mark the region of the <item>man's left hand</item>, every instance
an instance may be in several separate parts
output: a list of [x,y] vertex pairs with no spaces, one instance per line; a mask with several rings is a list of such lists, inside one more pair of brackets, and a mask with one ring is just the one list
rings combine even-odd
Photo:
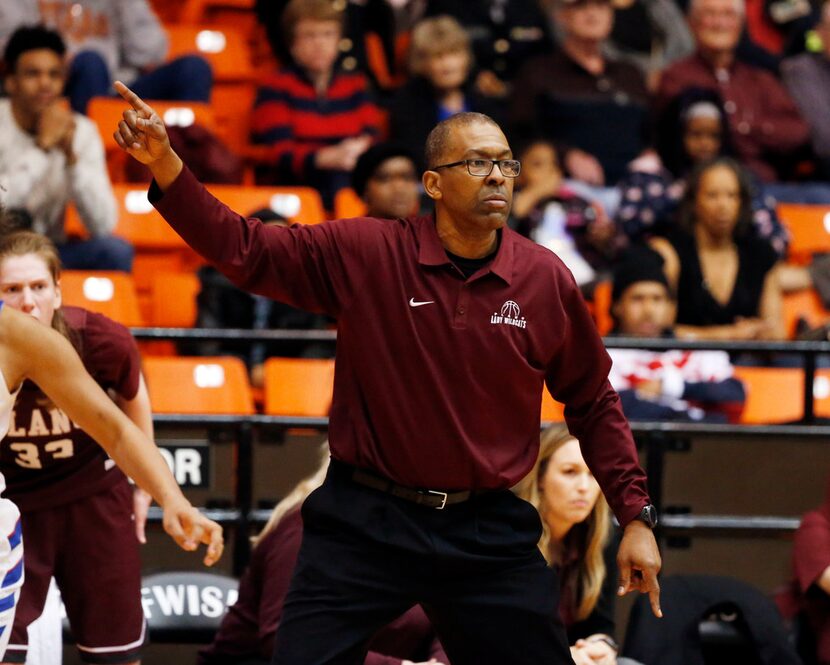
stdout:
[[653,532],[644,522],[635,519],[626,526],[617,557],[617,562],[619,570],[619,580],[618,595],[622,596],[634,590],[638,590],[642,593],[648,593],[652,610],[656,617],[662,618],[662,611],[660,607],[660,589],[657,577],[661,567],[661,558]]

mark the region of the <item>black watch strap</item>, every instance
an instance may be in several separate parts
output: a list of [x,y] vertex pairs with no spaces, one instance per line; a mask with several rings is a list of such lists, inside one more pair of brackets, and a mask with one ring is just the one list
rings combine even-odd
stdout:
[[656,509],[653,504],[649,504],[644,506],[637,518],[648,526],[653,529],[658,524],[658,518]]

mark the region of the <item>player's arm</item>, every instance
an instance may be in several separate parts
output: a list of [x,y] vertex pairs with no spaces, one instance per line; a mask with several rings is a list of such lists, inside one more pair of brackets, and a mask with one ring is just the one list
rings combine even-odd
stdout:
[[221,527],[199,513],[186,499],[154,444],[123,414],[89,375],[71,344],[61,335],[26,315],[4,307],[0,312],[0,338],[12,351],[12,376],[30,378],[80,427],[93,437],[128,475],[149,492],[164,509],[164,528],[183,549],[194,550],[200,541],[209,544],[205,562],[209,566],[220,557],[223,545]]
[[[141,431],[149,441],[155,442],[151,405],[147,388],[143,375],[139,374],[139,384],[135,397],[129,399],[119,394],[115,395],[115,403],[119,408]],[[146,543],[145,529],[149,506],[152,502],[152,496],[136,484],[133,500],[133,508],[135,519],[136,534],[140,543]]]

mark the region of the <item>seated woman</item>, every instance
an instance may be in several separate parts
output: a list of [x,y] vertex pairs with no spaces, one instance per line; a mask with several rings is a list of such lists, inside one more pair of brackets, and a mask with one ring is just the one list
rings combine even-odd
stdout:
[[[694,89],[682,95],[664,112],[659,122],[657,149],[658,154],[633,161],[624,179],[618,185],[621,201],[614,218],[632,243],[653,235],[663,235],[674,227],[676,213],[686,187],[686,178],[694,166],[719,156],[728,156],[732,154],[726,115],[719,97],[714,92]],[[764,195],[761,185],[753,183],[751,203],[752,209],[752,234],[769,242],[781,259],[786,255],[790,235],[777,217],[775,198]]]
[[830,665],[830,476],[828,478],[825,502],[820,507],[805,514],[795,536],[792,555],[792,570],[793,578],[790,584],[776,599],[783,616],[788,619],[798,618],[802,622],[798,646],[800,654],[807,665]]
[[[439,16],[426,19],[417,24],[412,33],[410,51],[410,72],[412,77],[396,94],[390,110],[390,139],[407,148],[411,154],[421,157],[428,133],[437,123],[459,112],[473,111],[485,113],[498,121],[499,110],[494,102],[476,91],[473,80],[473,57],[468,34],[456,20],[449,16]],[[419,170],[432,165],[419,164]]]
[[615,555],[617,549],[612,526],[610,509],[581,454],[578,441],[572,437],[564,425],[553,425],[544,432],[541,439],[539,456],[533,469],[515,489],[516,493],[536,507],[542,519],[543,532],[539,546],[548,563],[557,570],[561,590],[560,617],[566,628],[571,645],[571,654],[576,665],[637,665],[634,661],[617,658],[618,647],[613,637],[615,625],[614,614],[616,585],[618,579]]
[[626,243],[625,238],[599,204],[584,199],[565,184],[556,148],[551,141],[540,139],[531,142],[517,153],[523,166],[516,184],[517,190],[514,196],[513,211],[518,232],[553,251],[568,267],[581,287],[594,283],[601,274],[610,274],[612,263]]
[[[266,665],[271,662],[276,635],[302,539],[301,505],[309,495],[323,483],[328,469],[329,453],[327,443],[323,449],[323,461],[315,473],[299,482],[295,487],[274,509],[264,529],[255,540],[251,561],[240,582],[238,600],[228,611],[211,645],[199,652],[198,665]],[[424,611],[416,605],[376,634],[370,643],[365,665],[448,665],[448,660]]]
[[781,313],[782,296],[777,265],[778,257],[769,244],[750,233],[751,219],[750,186],[744,171],[732,159],[721,157],[697,166],[689,177],[685,193],[680,205],[677,228],[669,232],[665,238],[653,238],[649,244],[664,257],[664,270],[670,286],[677,296],[676,335],[680,338],[697,338],[742,340],[761,339],[781,339],[785,337]]

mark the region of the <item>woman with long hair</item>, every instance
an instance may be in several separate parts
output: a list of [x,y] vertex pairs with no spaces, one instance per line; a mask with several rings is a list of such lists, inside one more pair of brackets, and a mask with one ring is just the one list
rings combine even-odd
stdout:
[[[321,462],[316,471],[299,482],[274,508],[263,530],[253,539],[254,545],[250,563],[240,582],[238,600],[228,611],[211,645],[199,653],[198,665],[268,665],[273,654],[275,636],[282,616],[283,606],[299,551],[302,535],[301,507],[307,497],[323,483],[329,467],[329,451],[327,441],[321,449]],[[415,606],[373,636],[365,662],[366,665],[449,665],[448,660],[421,606]]]
[[653,238],[649,243],[663,258],[666,277],[677,298],[676,336],[682,338],[735,339],[740,340],[785,338],[782,320],[782,292],[776,254],[770,245],[751,233],[752,217],[750,184],[745,171],[731,158],[719,157],[695,166],[690,176],[678,212],[678,227],[662,238]]
[[[49,400],[53,411],[61,410],[69,422],[70,429],[76,426],[85,431],[106,450],[114,462],[140,486],[152,495],[164,509],[164,528],[184,550],[195,550],[201,541],[209,545],[204,563],[211,565],[220,557],[222,549],[222,527],[203,516],[187,501],[163,459],[151,441],[124,415],[85,369],[71,343],[58,332],[11,307],[4,306],[0,295],[0,433],[1,437],[20,426],[12,417],[14,402],[26,380],[34,382]],[[19,510],[12,501],[2,498],[0,504],[0,576],[3,581],[0,599],[0,658],[4,657],[22,584],[24,564]],[[109,559],[100,562],[99,574],[104,575],[120,565],[120,561]],[[51,451],[67,454],[71,446],[64,441]],[[106,544],[97,539],[88,543],[88,552]],[[46,424],[32,421],[30,429],[38,430]],[[20,452],[34,454],[32,448],[18,448]],[[57,417],[55,425],[63,426],[65,419]],[[0,475],[0,491],[6,488]],[[76,533],[72,536],[82,540],[84,534]]]
[[537,508],[543,524],[539,547],[548,564],[557,570],[561,588],[560,617],[567,630],[575,665],[622,665],[633,661],[617,658],[618,647],[613,637],[615,625],[614,614],[617,574],[614,556],[616,550],[609,507],[581,454],[578,441],[569,433],[565,424],[551,426],[542,434],[539,455],[533,469],[515,489],[517,494]]

